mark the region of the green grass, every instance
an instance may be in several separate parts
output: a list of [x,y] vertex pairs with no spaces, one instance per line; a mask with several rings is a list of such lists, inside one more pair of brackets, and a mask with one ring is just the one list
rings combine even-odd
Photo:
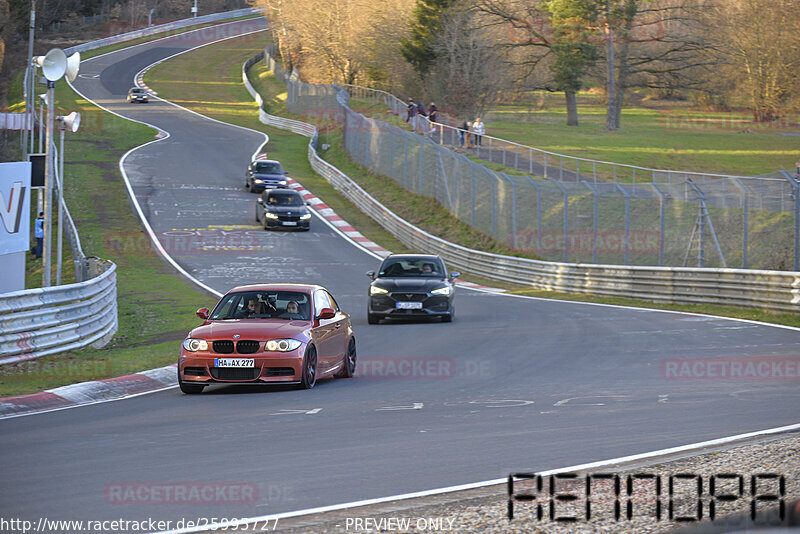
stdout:
[[[796,137],[779,135],[788,131],[797,132],[798,113],[789,117],[792,127],[782,122],[772,124],[754,123],[751,116],[743,112],[714,112],[695,109],[688,103],[644,101],[642,105],[629,105],[622,110],[622,128],[614,133],[605,131],[605,108],[600,97],[583,93],[579,100],[579,127],[567,127],[563,95],[546,94],[544,101],[534,102],[537,97],[532,96],[519,103],[498,105],[490,109],[485,115],[487,135],[564,155],[657,169],[704,172],[716,174],[755,175],[770,173],[780,169],[792,169],[800,156],[800,146]],[[385,107],[354,101],[353,109],[377,118],[388,120]],[[592,172],[589,164],[581,172]],[[620,175],[621,182],[628,178]]]

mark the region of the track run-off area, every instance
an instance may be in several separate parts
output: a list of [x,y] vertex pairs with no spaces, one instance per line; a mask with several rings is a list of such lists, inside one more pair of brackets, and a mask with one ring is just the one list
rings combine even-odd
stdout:
[[[254,228],[255,196],[244,189],[244,168],[266,143],[265,134],[217,122],[155,97],[146,105],[129,105],[124,99],[138,72],[157,61],[221,38],[220,33],[205,31],[177,35],[84,60],[75,89],[106,110],[158,128],[163,136],[126,154],[120,166],[142,216],[178,268],[219,294],[237,285],[262,282],[299,282],[325,285],[352,317],[358,349],[359,371],[353,379],[323,381],[310,391],[281,387],[216,386],[190,397],[175,388],[114,402],[0,420],[0,516],[25,519],[166,520],[256,517],[498,479],[512,472],[546,470],[628,456],[798,423],[800,392],[796,379],[725,380],[681,374],[685,363],[732,362],[775,365],[800,353],[800,330],[693,314],[549,300],[458,289],[454,323],[397,323],[369,326],[366,319],[367,271],[375,269],[380,261],[315,216],[310,232],[267,232]],[[250,20],[223,24],[225,37],[249,33],[264,36],[265,23]],[[168,499],[153,492],[215,487],[212,499]],[[146,488],[149,498],[124,493],[131,489]],[[189,234],[193,246],[176,245]]]

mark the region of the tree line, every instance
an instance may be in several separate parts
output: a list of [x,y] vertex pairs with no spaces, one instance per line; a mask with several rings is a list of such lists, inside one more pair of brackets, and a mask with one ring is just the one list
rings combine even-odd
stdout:
[[594,87],[606,95],[606,130],[619,129],[622,109],[632,89],[648,88],[663,98],[692,98],[713,109],[747,108],[757,121],[772,121],[800,108],[800,0],[385,0],[378,2],[371,0],[252,0],[254,5],[265,8],[284,67],[297,67],[309,82],[357,84],[379,88],[403,95],[423,95],[459,117],[475,116],[500,99],[532,90],[564,92],[568,125],[578,125],[577,92]]

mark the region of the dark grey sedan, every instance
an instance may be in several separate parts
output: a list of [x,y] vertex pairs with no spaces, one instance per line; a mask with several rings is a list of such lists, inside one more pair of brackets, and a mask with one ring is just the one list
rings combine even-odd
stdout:
[[279,161],[273,160],[256,160],[249,165],[246,172],[246,180],[245,187],[255,193],[260,193],[266,189],[281,188],[287,187],[288,182],[287,178],[288,172],[284,171]]
[[439,317],[444,322],[451,322],[455,313],[453,302],[455,289],[454,280],[461,273],[453,272],[448,274],[444,262],[439,256],[399,254],[385,257],[378,271],[368,271],[367,275],[370,279],[368,305],[368,324],[377,324],[381,319],[398,318],[418,318]]
[[270,189],[263,192],[257,200],[255,216],[256,222],[260,222],[265,230],[275,228],[297,229],[309,231],[311,215],[303,198],[298,192],[288,189]]

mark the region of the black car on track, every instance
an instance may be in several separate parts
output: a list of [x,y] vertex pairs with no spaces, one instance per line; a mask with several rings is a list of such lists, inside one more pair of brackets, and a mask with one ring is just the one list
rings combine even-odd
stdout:
[[288,172],[284,171],[279,161],[263,159],[265,160],[254,160],[248,167],[246,173],[246,180],[245,187],[255,193],[260,193],[266,189],[283,188],[287,187],[288,182],[287,178]]
[[451,322],[455,313],[453,302],[455,286],[453,280],[461,274],[454,271],[448,274],[443,260],[436,255],[395,254],[385,258],[377,272],[369,270],[366,274],[370,279],[367,315],[369,324],[377,324],[381,319],[394,318],[416,318],[439,317],[444,322]]
[[269,189],[262,192],[261,196],[257,199],[255,216],[256,222],[261,223],[264,229],[279,228],[310,230],[310,224],[311,214],[301,194],[291,189]]

